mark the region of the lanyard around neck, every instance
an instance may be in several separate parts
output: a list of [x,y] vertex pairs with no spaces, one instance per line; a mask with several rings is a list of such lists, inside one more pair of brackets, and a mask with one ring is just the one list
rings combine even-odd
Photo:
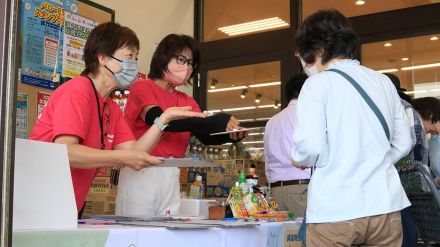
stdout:
[[87,78],[88,78],[91,84],[95,95],[97,107],[98,112],[98,116],[100,128],[101,133],[100,137],[101,143],[101,149],[105,151],[104,129],[103,131],[103,121],[101,113],[99,100],[98,93],[94,84],[92,80],[89,76],[84,76]]

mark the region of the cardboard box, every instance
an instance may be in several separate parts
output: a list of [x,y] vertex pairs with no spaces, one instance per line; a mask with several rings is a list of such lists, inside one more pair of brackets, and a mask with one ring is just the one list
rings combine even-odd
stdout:
[[93,181],[86,198],[85,209],[84,207],[83,215],[113,215],[115,212],[115,203],[117,192],[117,186],[110,184],[110,177],[95,177],[94,181]]
[[206,197],[209,198],[227,198],[229,194],[230,188],[231,187],[223,186],[206,186]]
[[288,225],[284,226],[284,245],[282,246],[291,247],[302,247],[302,243],[298,236],[299,224],[286,224]]
[[86,201],[83,213],[83,216],[98,215],[114,215],[115,213],[115,202],[103,201]]
[[180,179],[179,177],[180,184],[187,184],[188,182],[188,174],[189,176],[188,172],[189,173],[187,168],[180,168]]
[[206,185],[209,186],[213,186],[221,184],[224,180],[224,177],[222,173],[218,171],[208,171],[207,174],[207,181]]

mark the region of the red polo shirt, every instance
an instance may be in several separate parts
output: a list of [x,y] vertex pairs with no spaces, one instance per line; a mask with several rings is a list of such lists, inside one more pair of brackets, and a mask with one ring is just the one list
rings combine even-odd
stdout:
[[[155,83],[154,81],[149,79],[136,81],[131,88],[125,109],[124,115],[128,123],[136,138],[138,139],[150,128],[139,116],[142,110],[145,106],[156,105],[160,107],[164,111],[169,108],[172,107],[192,106],[192,111],[199,112],[201,111],[198,105],[193,98],[182,92],[176,90],[172,92],[169,92]],[[189,132],[164,132],[159,142],[151,152],[152,155],[162,157],[168,157],[183,158],[185,153],[191,133]]]
[[[90,81],[85,77],[81,76],[70,80],[56,89],[50,97],[47,104],[43,109],[40,117],[35,124],[29,139],[49,142],[53,142],[59,135],[71,135],[79,137],[81,145],[93,148],[100,149],[101,144],[98,108],[94,91]],[[119,107],[110,98],[106,98],[105,103],[102,97],[98,94],[99,103],[103,117],[103,126],[104,128],[106,149],[113,149],[113,146],[128,141],[134,140],[134,137],[123,117]],[[82,169],[70,167],[78,211],[82,208],[90,186],[95,176],[97,169]]]

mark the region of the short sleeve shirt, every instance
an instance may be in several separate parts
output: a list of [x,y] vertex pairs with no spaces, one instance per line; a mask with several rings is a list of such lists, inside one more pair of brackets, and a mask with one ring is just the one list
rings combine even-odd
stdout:
[[[48,100],[47,104],[43,109],[41,115],[35,124],[29,139],[48,142],[53,142],[58,136],[67,135],[77,136],[80,140],[80,144],[89,147],[99,149],[101,148],[101,131],[98,117],[102,117],[105,146],[108,150],[121,143],[135,139],[123,116],[121,111],[117,104],[109,98],[103,99],[98,93],[98,99],[100,108],[101,116],[99,116],[95,93],[91,83],[88,78],[81,76],[68,81],[55,90]],[[78,211],[82,208],[89,189],[96,173],[97,169],[80,169],[71,167],[71,172]]]
[[[128,123],[136,138],[139,139],[150,127],[139,117],[142,110],[145,106],[155,105],[160,107],[164,111],[169,108],[172,107],[192,106],[192,110],[196,112],[200,112],[200,108],[193,98],[182,92],[176,90],[171,93],[158,85],[152,80],[140,80],[135,82],[131,88],[125,109],[124,115]],[[164,132],[159,142],[151,152],[152,155],[163,157],[171,157],[180,158],[184,156],[191,133],[189,132]]]

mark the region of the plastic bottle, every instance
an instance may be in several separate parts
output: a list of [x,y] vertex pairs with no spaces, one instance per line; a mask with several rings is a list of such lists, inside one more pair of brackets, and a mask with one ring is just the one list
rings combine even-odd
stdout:
[[209,147],[207,150],[207,156],[208,160],[214,160],[214,152],[212,147]]
[[250,188],[253,188],[253,186],[257,186],[258,182],[258,177],[255,173],[255,164],[251,164],[250,166],[248,175],[246,177],[246,182]]
[[241,187],[243,195],[247,194],[248,192],[249,194],[249,188],[247,184],[246,183],[246,175],[242,172],[240,172],[239,177],[239,186]]
[[195,199],[202,199],[204,192],[204,186],[202,182],[202,176],[198,175],[196,177],[196,181],[191,184],[190,191],[190,198]]

